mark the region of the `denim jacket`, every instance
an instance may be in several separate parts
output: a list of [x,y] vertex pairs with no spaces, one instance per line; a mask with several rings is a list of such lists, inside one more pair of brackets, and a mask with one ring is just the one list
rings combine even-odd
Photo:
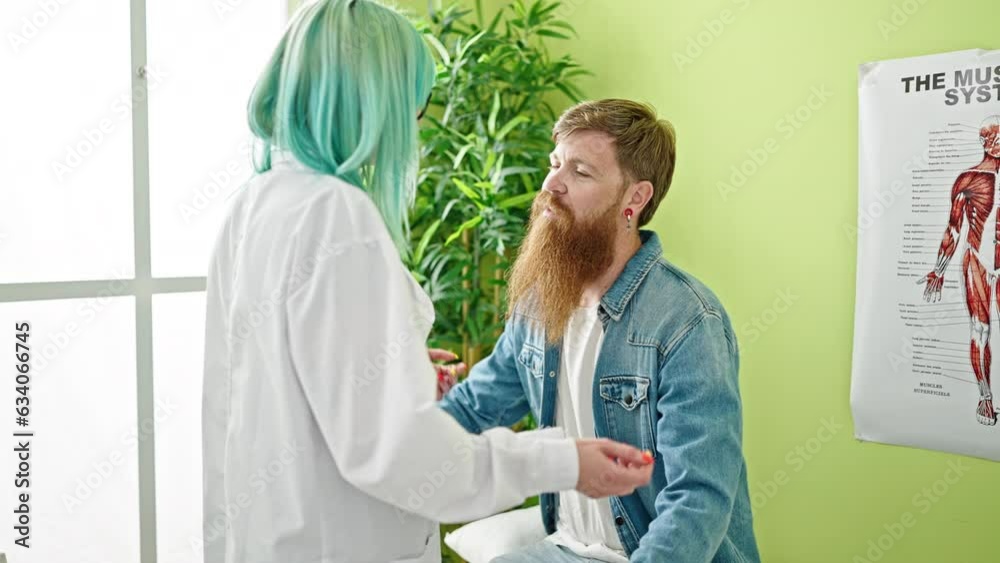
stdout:
[[[609,498],[621,543],[632,563],[758,563],[760,558],[753,530],[745,460],[742,451],[742,417],[738,378],[738,348],[730,320],[716,296],[701,283],[664,259],[657,234],[640,230],[642,245],[601,300],[598,311],[605,335],[596,365],[592,398],[596,437],[616,440],[653,452],[655,465],[651,483],[627,496]],[[531,412],[542,428],[554,425],[561,345],[547,346],[541,322],[522,311],[512,314],[492,353],[472,368],[469,377],[446,395],[439,405],[471,433],[512,424]],[[555,532],[558,496],[552,492],[541,496],[542,517],[548,534]]]

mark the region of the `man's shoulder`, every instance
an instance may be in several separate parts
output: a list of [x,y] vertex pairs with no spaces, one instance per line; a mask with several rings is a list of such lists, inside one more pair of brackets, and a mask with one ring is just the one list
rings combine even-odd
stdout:
[[706,317],[717,317],[731,333],[731,327],[729,317],[719,297],[706,285],[693,275],[661,257],[653,266],[637,290],[631,305],[631,331],[635,338],[656,343],[662,354],[666,353],[673,342]]
[[646,294],[642,298],[668,302],[673,305],[688,304],[700,313],[724,315],[726,310],[717,295],[705,284],[698,278],[662,257],[661,257],[650,271],[640,291],[646,290]]

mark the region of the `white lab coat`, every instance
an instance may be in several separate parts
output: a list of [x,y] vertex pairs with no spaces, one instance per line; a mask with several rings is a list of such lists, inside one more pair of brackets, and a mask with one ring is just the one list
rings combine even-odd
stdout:
[[468,435],[453,418],[435,405],[436,378],[425,345],[434,314],[431,301],[402,265],[376,207],[363,191],[335,178],[314,172],[287,155],[268,172],[253,178],[230,200],[228,214],[215,246],[208,276],[203,408],[204,559],[206,563],[375,563],[440,560],[436,521],[467,521],[509,508],[537,493],[573,489],[579,473],[576,446],[557,429],[517,434],[497,428],[478,436]]

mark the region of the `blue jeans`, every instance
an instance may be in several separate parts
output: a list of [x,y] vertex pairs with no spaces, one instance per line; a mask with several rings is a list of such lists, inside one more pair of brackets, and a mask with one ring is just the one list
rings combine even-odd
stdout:
[[547,540],[543,540],[534,544],[511,553],[492,559],[490,563],[601,563],[598,559],[580,557],[562,546],[558,546]]

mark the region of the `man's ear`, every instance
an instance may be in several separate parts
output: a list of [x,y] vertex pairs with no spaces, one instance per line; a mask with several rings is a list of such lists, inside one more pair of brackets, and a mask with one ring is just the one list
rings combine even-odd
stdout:
[[640,216],[643,210],[652,198],[654,191],[652,183],[648,180],[644,180],[633,184],[626,190],[631,194],[627,203],[628,207],[632,208],[636,217]]

